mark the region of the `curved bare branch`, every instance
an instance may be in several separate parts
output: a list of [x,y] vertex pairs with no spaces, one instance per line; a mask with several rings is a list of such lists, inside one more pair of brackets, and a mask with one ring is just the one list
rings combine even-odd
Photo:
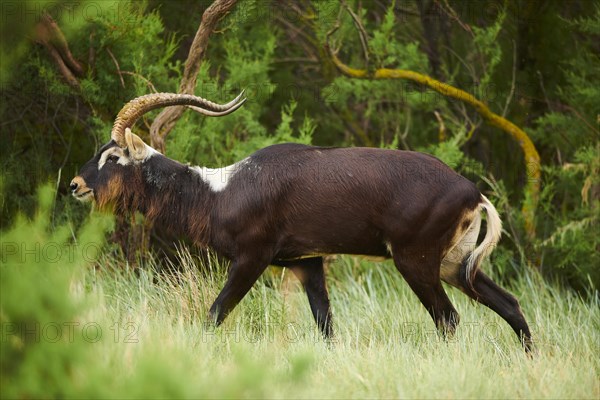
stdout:
[[[195,91],[197,75],[200,69],[201,64],[208,45],[208,40],[211,34],[215,29],[218,23],[236,4],[236,0],[216,0],[206,9],[202,16],[202,20],[190,49],[185,65],[182,79],[179,90],[179,93],[193,94]],[[185,107],[172,107],[161,112],[153,122],[150,129],[151,141],[152,146],[159,151],[164,153],[165,147],[164,140],[184,111]]]

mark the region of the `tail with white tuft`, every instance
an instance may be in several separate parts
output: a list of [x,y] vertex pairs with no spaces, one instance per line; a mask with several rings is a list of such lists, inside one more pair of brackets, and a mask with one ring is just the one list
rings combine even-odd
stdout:
[[479,205],[479,209],[485,209],[487,216],[487,230],[484,238],[480,245],[475,248],[466,261],[465,266],[465,276],[468,286],[473,289],[472,283],[476,273],[483,259],[489,255],[493,251],[500,239],[501,235],[502,223],[498,213],[490,201],[482,194],[481,196],[482,201]]

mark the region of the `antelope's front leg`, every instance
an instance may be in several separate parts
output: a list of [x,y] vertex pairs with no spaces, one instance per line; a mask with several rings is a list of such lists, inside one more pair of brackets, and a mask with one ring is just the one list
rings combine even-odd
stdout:
[[210,309],[209,314],[211,319],[217,326],[221,324],[230,311],[237,305],[250,289],[264,271],[268,265],[268,261],[266,261],[260,257],[242,256],[232,262],[225,285]]

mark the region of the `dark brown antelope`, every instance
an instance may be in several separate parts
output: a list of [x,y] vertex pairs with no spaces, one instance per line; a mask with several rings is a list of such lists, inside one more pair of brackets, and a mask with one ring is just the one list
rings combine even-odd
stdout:
[[[329,338],[332,334],[330,304],[324,278],[323,254],[350,254],[390,258],[427,310],[443,334],[453,333],[460,318],[442,287],[442,280],[458,288],[472,298],[492,309],[510,324],[528,351],[532,345],[530,331],[516,299],[497,285],[479,269],[482,259],[491,253],[501,235],[501,221],[494,207],[475,185],[432,156],[416,152],[367,148],[329,148],[292,144],[273,145],[260,150],[233,165],[223,168],[192,167],[167,158],[146,144],[129,130],[144,113],[160,107],[184,105],[211,117],[232,113],[243,104],[242,94],[228,104],[219,105],[196,96],[159,93],[140,97],[129,102],[119,113],[112,131],[112,138],[81,170],[71,183],[72,194],[79,200],[93,200],[101,207],[109,207],[121,214],[138,211],[161,226],[183,235],[232,261],[226,284],[210,309],[210,316],[218,325],[247,293],[269,264],[290,268],[300,280],[307,294],[313,315],[322,333]],[[476,244],[484,212],[488,218],[486,232],[481,244]]]

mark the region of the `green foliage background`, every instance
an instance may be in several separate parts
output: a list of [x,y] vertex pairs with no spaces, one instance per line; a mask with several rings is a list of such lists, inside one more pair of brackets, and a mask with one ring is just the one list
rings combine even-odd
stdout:
[[[567,321],[585,327],[586,349],[597,353],[597,306],[600,284],[600,59],[600,6],[587,0],[480,1],[347,1],[366,31],[369,58],[367,63],[355,22],[338,0],[276,2],[253,0],[239,3],[212,34],[195,92],[214,101],[227,101],[245,87],[249,98],[243,108],[224,118],[208,118],[186,111],[167,140],[167,155],[180,161],[214,167],[228,165],[269,144],[291,141],[330,146],[374,146],[423,151],[436,155],[476,183],[496,205],[504,221],[504,238],[486,268],[500,282],[522,293],[543,291],[525,302],[540,324],[552,323],[546,314],[555,302],[564,318],[574,306],[581,312]],[[161,378],[154,396],[257,397],[295,392],[307,382],[326,382],[330,365],[314,355],[312,347],[282,347],[293,354],[283,361],[274,353],[265,353],[276,366],[264,369],[252,360],[255,349],[229,347],[222,357],[212,347],[203,347],[198,353],[207,357],[206,369],[224,361],[214,374],[206,373],[195,385],[181,387],[181,377],[202,359],[173,349],[190,343],[173,341],[169,351],[137,350],[127,362],[146,366],[129,376],[138,386],[117,379],[115,392],[105,389],[119,351],[103,339],[94,351],[82,342],[39,344],[20,329],[61,321],[99,320],[106,333],[116,320],[142,317],[144,296],[159,302],[157,314],[174,312],[170,305],[204,291],[205,300],[181,314],[192,320],[201,320],[220,283],[219,277],[193,276],[198,287],[182,297],[162,298],[159,292],[175,286],[131,273],[106,239],[113,223],[105,216],[89,215],[89,209],[71,200],[67,186],[79,167],[108,139],[114,117],[125,102],[153,90],[177,92],[187,52],[208,1],[25,1],[1,3],[0,86],[0,186],[2,281],[2,395],[8,397],[69,397],[96,395],[138,397],[153,391],[140,384]],[[468,91],[528,132],[540,153],[543,173],[534,241],[525,236],[520,210],[527,175],[520,148],[506,134],[486,125],[476,113],[461,104],[404,81],[351,80],[338,74],[324,50],[325,38],[339,17],[340,28],[332,38],[341,60],[355,68],[401,68],[423,73]],[[394,292],[383,278],[365,275],[369,269],[343,257],[349,267],[329,270],[333,301],[365,308],[364,315],[383,312],[368,300]],[[77,90],[66,84],[44,47],[33,41],[35,24],[44,11],[53,16],[85,71]],[[79,256],[50,263],[27,256],[26,249],[50,244],[81,248],[88,242],[104,249],[103,258],[88,262]],[[254,299],[238,320],[251,332],[275,309]],[[176,328],[181,321],[159,319],[150,322],[174,327],[149,337],[145,350],[169,332],[184,337],[198,327]],[[426,392],[383,391],[365,382],[363,395],[423,397]],[[548,358],[548,365],[559,362],[598,374],[598,363]],[[548,341],[578,344],[566,330],[539,333]],[[159,111],[148,114],[135,131],[148,140],[148,126]],[[101,357],[98,347],[109,352],[87,375],[77,368]],[[277,288],[273,272],[260,283],[263,292]],[[396,337],[393,327],[372,337],[370,328],[358,331],[374,338]],[[167,267],[155,261],[141,265],[144,273]],[[358,357],[365,349],[349,347],[351,333],[341,347]],[[230,386],[217,376],[231,372],[240,383]],[[341,309],[342,318],[360,324],[349,310]],[[511,394],[544,397],[549,393],[516,391]],[[318,367],[320,375],[306,377],[308,364]],[[445,128],[443,138],[434,111],[441,115]],[[160,364],[173,366],[173,372],[164,377]],[[200,390],[214,381],[219,383],[213,392]],[[365,370],[345,371],[356,380]],[[248,393],[245,382],[262,382]],[[195,262],[180,261],[197,274]],[[340,383],[340,390],[329,395],[352,393]],[[23,293],[32,293],[29,303],[20,301]],[[284,314],[275,313],[276,321],[286,321]],[[74,301],[72,291],[86,294]],[[354,297],[352,290],[367,291]]]
[[[244,87],[250,99],[242,109],[227,118],[206,118],[191,112],[185,113],[167,141],[167,155],[181,161],[211,166],[227,165],[264,146],[286,141],[331,145],[370,145],[431,152],[479,184],[481,189],[507,199],[502,208],[507,233],[501,247],[513,266],[497,265],[511,280],[525,264],[535,265],[544,273],[582,291],[590,285],[597,289],[600,281],[598,220],[600,191],[598,107],[600,103],[598,56],[599,7],[588,1],[559,2],[540,0],[525,3],[481,2],[440,2],[418,1],[347,3],[355,11],[367,34],[369,57],[367,64],[354,20],[338,1],[294,2],[245,1],[237,5],[212,36],[199,76],[196,93],[217,101],[228,100]],[[203,11],[211,2],[60,2],[26,1],[3,6],[2,121],[2,184],[7,195],[2,199],[2,224],[10,223],[17,211],[32,213],[35,189],[41,182],[54,181],[59,189],[54,218],[81,220],[85,210],[68,199],[68,182],[99,145],[108,139],[113,118],[126,101],[154,90],[177,91],[185,59]],[[403,68],[427,74],[474,94],[529,133],[540,152],[543,172],[542,197],[537,220],[537,241],[531,242],[524,235],[519,212],[523,188],[528,178],[518,145],[500,130],[487,126],[472,109],[405,81],[352,80],[339,75],[324,52],[325,36],[340,17],[340,28],[332,40],[342,60],[358,68]],[[42,11],[54,15],[73,52],[86,71],[78,91],[67,85],[43,47],[32,42],[33,28]],[[145,137],[155,112],[136,128]],[[438,111],[445,124],[444,138],[439,137],[440,124],[433,114]],[[128,74],[118,75],[116,63]]]

